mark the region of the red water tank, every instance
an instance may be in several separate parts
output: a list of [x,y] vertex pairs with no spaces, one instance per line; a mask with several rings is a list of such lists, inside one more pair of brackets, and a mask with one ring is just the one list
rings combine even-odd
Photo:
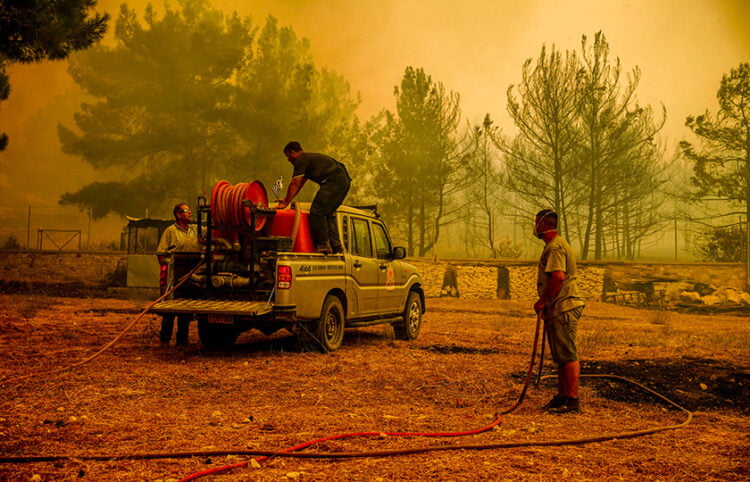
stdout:
[[[295,209],[284,209],[276,212],[276,214],[267,221],[265,231],[267,235],[272,236],[294,237],[292,251],[308,253],[314,252],[314,247],[310,233],[308,218],[309,212]],[[294,236],[295,224],[297,222],[296,236]]]

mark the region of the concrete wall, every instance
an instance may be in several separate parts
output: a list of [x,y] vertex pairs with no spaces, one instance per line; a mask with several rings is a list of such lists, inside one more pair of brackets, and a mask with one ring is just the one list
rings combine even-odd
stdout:
[[[622,262],[583,262],[579,263],[579,286],[582,296],[591,300],[601,300],[604,293],[658,290],[677,292],[691,289],[709,292],[724,286],[744,290],[745,273],[743,264],[723,263],[654,263]],[[115,252],[0,251],[0,290],[3,282],[69,284],[96,287],[124,286],[128,277],[130,286],[135,286],[134,277],[128,275],[128,258],[125,253]],[[536,261],[499,260],[495,261],[463,260],[433,260],[412,258],[406,261],[420,268],[427,297],[437,297],[452,294],[443,289],[447,273],[451,272],[458,296],[471,299],[507,298],[521,300],[533,300],[536,296]],[[151,271],[156,265],[149,257],[147,271]],[[141,279],[138,286],[149,285]],[[154,283],[159,272],[154,272]]]

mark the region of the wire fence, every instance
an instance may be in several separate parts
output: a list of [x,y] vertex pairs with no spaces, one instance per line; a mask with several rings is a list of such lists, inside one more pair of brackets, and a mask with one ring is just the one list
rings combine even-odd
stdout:
[[[113,215],[101,220],[94,220],[88,212],[83,212],[75,207],[39,205],[0,205],[0,249],[18,249],[64,251],[86,250],[97,251],[115,250],[120,251],[128,250],[129,245],[136,246],[139,250],[153,250],[158,240],[158,235],[145,236],[146,232],[139,232],[135,240],[128,230],[128,219]],[[681,218],[664,224],[664,229],[642,240],[636,259],[659,259],[671,261],[688,261],[697,259],[696,245],[711,225],[703,220],[693,220]],[[500,224],[500,238],[507,238],[509,242],[522,244],[524,249],[523,257],[534,257],[538,251],[538,243],[529,237],[529,221],[525,218],[510,217]],[[448,228],[444,239],[434,252],[439,257],[464,257],[472,255],[461,239],[460,227],[454,226],[452,231]],[[747,224],[740,215],[733,219],[722,219],[724,228],[737,230],[737,236],[743,238]],[[609,246],[603,259],[616,259],[616,251]],[[747,243],[741,243],[742,259],[747,261]],[[475,250],[474,256],[486,257],[487,253]],[[575,249],[579,246],[575,239],[570,239]]]
[[26,206],[0,206],[0,248],[8,249],[69,250],[88,250],[121,249],[120,243],[121,233],[126,221],[119,219],[93,220],[90,214],[73,207],[47,206],[42,205],[36,206],[28,205]]

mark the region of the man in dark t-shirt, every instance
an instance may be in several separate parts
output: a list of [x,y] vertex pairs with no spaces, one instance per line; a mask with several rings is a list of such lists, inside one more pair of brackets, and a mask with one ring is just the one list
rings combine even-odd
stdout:
[[304,152],[299,142],[293,141],[286,145],[283,152],[294,167],[293,175],[289,185],[285,198],[279,202],[277,209],[283,209],[290,203],[303,187],[308,178],[321,186],[314,198],[310,209],[309,218],[310,231],[316,251],[326,254],[335,254],[344,252],[340,239],[335,214],[336,209],[341,205],[349,190],[351,179],[344,165],[331,157],[323,154]]

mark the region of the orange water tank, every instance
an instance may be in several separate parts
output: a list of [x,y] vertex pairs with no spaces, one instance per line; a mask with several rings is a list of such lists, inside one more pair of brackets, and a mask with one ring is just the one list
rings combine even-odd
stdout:
[[294,209],[284,209],[276,212],[276,214],[267,221],[265,231],[268,236],[277,236],[292,237],[295,224],[295,220],[298,216],[298,226],[296,232],[296,236],[293,242],[292,252],[314,252],[314,247],[310,233],[307,211],[298,211]]

